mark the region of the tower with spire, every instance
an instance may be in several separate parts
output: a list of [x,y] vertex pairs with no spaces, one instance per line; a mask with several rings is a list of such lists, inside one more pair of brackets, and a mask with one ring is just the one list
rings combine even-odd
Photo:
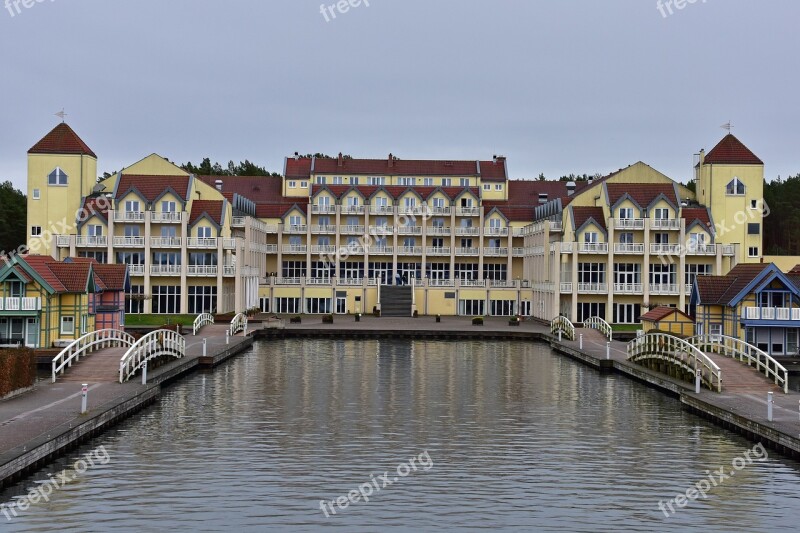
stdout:
[[27,182],[28,216],[27,226],[28,234],[28,247],[31,253],[49,255],[54,252],[54,234],[72,234],[76,223],[76,209],[82,205],[82,200],[91,193],[96,182],[97,172],[97,156],[66,122],[61,122],[31,148],[28,152],[28,177]]
[[763,252],[763,219],[768,210],[764,203],[764,163],[733,134],[729,133],[708,153],[701,151],[696,169],[697,187],[697,198],[700,203],[709,206],[716,229],[716,242],[720,244],[734,244],[738,246],[736,257],[738,262],[760,262]]

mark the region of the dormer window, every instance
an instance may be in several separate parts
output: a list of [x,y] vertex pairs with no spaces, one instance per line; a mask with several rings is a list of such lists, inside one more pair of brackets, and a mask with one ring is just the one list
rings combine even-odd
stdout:
[[727,184],[726,189],[726,195],[745,195],[745,187],[744,183],[737,178],[735,178]]
[[68,183],[68,176],[63,170],[57,167],[48,175],[48,184],[51,186],[66,186]]

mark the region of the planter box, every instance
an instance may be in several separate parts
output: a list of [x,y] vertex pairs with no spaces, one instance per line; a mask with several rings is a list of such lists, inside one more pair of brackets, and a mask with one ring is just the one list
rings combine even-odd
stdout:
[[521,321],[512,320],[510,321],[509,322],[509,326],[520,326]]

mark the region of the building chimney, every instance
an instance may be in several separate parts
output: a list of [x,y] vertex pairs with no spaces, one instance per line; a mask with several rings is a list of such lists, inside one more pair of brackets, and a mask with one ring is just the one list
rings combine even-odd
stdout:
[[218,191],[222,191],[223,186],[223,182],[221,179],[217,179],[216,181],[215,179],[215,187]]
[[393,167],[394,157],[392,153],[390,153],[388,157],[388,164],[389,168],[391,168]]
[[339,152],[338,157],[338,167],[343,167],[343,156],[342,152]]
[[574,193],[576,189],[576,183],[573,181],[571,181],[566,184],[567,194],[568,196],[572,196]]
[[497,155],[493,155],[493,163],[496,164],[498,159]]
[[295,160],[299,160],[300,157],[299,152],[295,152],[294,154],[294,158]]
[[704,164],[705,154],[705,150],[703,149],[701,149],[699,153],[699,164],[702,165]]

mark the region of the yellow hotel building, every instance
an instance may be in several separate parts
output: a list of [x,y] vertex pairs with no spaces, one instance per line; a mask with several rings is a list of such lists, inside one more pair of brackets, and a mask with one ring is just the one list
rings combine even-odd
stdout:
[[[96,155],[66,124],[60,124],[29,151],[29,245],[50,251],[55,257],[84,256],[103,262],[128,264],[132,283],[126,311],[130,313],[171,313],[228,312],[260,307],[264,312],[290,314],[380,312],[384,316],[434,315],[529,315],[549,320],[561,312],[575,321],[596,315],[617,323],[637,322],[644,309],[660,304],[686,308],[694,277],[704,274],[726,274],[736,263],[760,260],[763,163],[731,134],[696,161],[698,195],[641,162],[593,182],[510,180],[505,157],[471,161],[382,159],[364,159],[290,156],[285,160],[283,177],[191,175],[154,153],[96,185]],[[720,220],[729,220],[724,232],[716,230]]]

